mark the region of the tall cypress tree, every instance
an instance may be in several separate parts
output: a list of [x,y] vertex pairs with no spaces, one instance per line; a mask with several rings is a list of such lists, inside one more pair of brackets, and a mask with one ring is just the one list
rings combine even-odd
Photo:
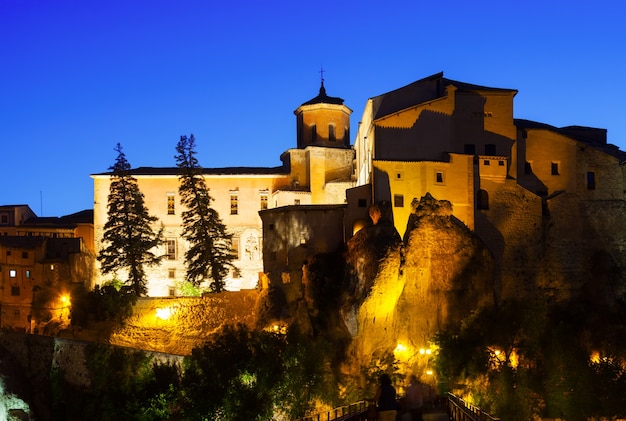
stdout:
[[222,222],[217,211],[210,206],[211,199],[196,156],[194,137],[192,133],[190,137],[182,136],[176,147],[177,154],[175,158],[179,171],[179,193],[181,197],[181,202],[187,209],[182,213],[183,225],[183,237],[188,241],[190,246],[185,255],[187,269],[186,280],[197,286],[206,280],[210,280],[210,289],[214,292],[222,292],[225,284],[224,279],[233,266],[232,261],[235,257],[230,253],[231,248],[232,234],[228,233],[226,227]]
[[152,250],[156,247],[163,244],[163,227],[155,232],[152,225],[159,220],[156,216],[150,216],[144,202],[144,196],[139,189],[137,181],[130,173],[130,166],[119,142],[114,151],[119,152],[114,165],[109,168],[112,172],[110,189],[108,199],[108,219],[104,226],[103,242],[104,246],[100,251],[98,256],[103,274],[114,272],[127,268],[128,276],[126,283],[130,285],[136,296],[144,295],[147,291],[144,265],[150,266],[158,264],[164,256],[155,254]]

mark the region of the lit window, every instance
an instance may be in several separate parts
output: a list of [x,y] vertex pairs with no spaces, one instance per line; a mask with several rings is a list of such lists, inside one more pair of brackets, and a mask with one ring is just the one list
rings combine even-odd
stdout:
[[17,274],[17,271],[13,269],[9,270],[9,277],[12,278],[16,278]]
[[25,272],[25,276],[26,278],[30,278],[31,276],[31,272],[30,270],[26,270]]
[[174,215],[175,213],[175,194],[171,193],[167,193],[167,214],[170,215]]
[[268,192],[266,191],[262,191],[260,194],[260,208],[261,210],[265,210],[268,209]]
[[230,194],[230,214],[233,215],[237,215],[238,213],[238,192],[236,191],[231,191]]
[[396,194],[395,196],[394,194],[394,207],[403,207],[404,205],[404,199],[403,195]]
[[168,239],[167,242],[167,253],[166,255],[168,260],[176,260],[176,239]]

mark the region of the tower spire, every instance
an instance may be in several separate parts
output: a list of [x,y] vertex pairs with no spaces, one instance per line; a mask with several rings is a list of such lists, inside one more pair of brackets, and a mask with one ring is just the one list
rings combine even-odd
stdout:
[[320,93],[321,96],[326,96],[326,93],[324,85],[324,70],[322,65],[320,68],[320,70],[321,84],[319,93]]

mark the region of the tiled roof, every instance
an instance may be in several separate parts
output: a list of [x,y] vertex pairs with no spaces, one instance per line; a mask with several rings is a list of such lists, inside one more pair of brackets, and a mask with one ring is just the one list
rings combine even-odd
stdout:
[[617,158],[622,162],[626,162],[626,152],[622,151],[615,145],[607,143],[607,130],[605,129],[581,126],[576,126],[556,127],[543,123],[522,119],[514,119],[514,122],[517,127],[523,129],[540,129],[552,131],[568,137],[574,140],[588,145]]
[[334,97],[327,96],[323,81],[322,82],[318,96],[302,104],[303,105],[307,105],[318,104],[322,103],[327,104],[343,105],[344,101],[342,98]]
[[444,78],[443,71],[409,84],[405,86],[372,98],[374,105],[374,120],[390,114],[421,104],[425,102],[432,101],[445,96],[447,87],[453,86],[462,91],[501,92],[507,92],[516,93],[518,90],[510,89],[489,87],[462,82]]

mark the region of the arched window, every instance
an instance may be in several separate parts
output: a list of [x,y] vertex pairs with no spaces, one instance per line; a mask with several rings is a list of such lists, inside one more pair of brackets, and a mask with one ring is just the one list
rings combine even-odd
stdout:
[[486,190],[480,189],[477,193],[477,208],[483,210],[488,210],[489,208],[489,198],[488,193]]
[[329,141],[334,142],[336,141],[335,130],[335,129],[334,125],[330,124],[328,127],[329,139]]
[[317,141],[317,129],[315,124],[311,126],[311,142],[314,143]]

